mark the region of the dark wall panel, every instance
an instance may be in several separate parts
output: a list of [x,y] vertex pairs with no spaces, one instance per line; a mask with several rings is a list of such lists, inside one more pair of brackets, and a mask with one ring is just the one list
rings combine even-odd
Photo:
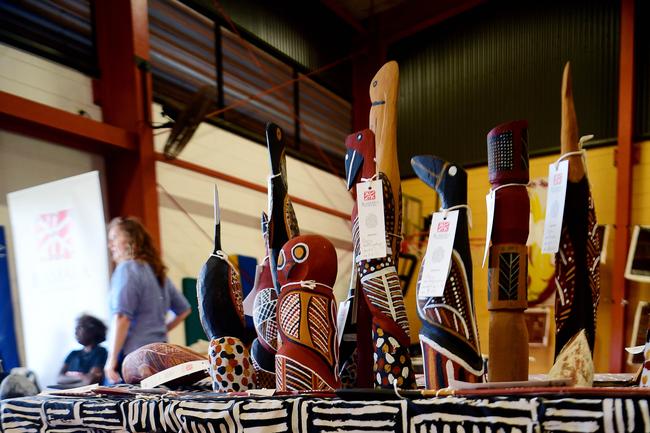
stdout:
[[563,65],[568,59],[572,62],[576,106],[581,134],[594,133],[597,140],[607,140],[616,137],[619,35],[619,1],[580,0],[561,2],[490,2],[392,47],[388,55],[400,63],[400,89],[398,134],[400,169],[405,177],[413,174],[408,160],[414,154],[433,153],[465,165],[486,163],[486,133],[499,123],[517,119],[527,119],[529,123],[530,150],[532,154],[559,149],[560,112],[560,90]]
[[[331,11],[318,1],[274,0],[221,0],[217,2],[210,0],[181,0],[209,16],[218,16],[225,28],[231,30],[229,23],[224,21],[225,15],[245,32],[258,39],[304,68],[303,72],[317,69],[349,55],[353,31]],[[318,75],[315,79],[348,100],[351,94],[351,62],[348,61]]]

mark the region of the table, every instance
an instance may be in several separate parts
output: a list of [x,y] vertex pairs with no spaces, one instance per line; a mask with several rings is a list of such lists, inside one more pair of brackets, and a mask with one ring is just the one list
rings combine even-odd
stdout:
[[141,395],[126,397],[61,397],[39,396],[0,401],[1,426],[4,433],[31,432],[109,432],[116,431],[139,432],[275,432],[409,432],[418,433],[531,432],[554,431],[617,432],[650,431],[649,392],[638,389],[621,388],[611,389],[595,388],[573,389],[564,388],[526,391],[494,390],[429,398],[413,398],[403,399],[378,393],[376,399],[348,399],[305,396],[269,397],[219,397],[209,392],[197,392],[179,395]]

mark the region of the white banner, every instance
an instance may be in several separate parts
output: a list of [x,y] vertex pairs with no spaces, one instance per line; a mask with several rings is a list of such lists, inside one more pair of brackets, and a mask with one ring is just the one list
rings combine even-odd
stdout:
[[83,313],[91,314],[107,322],[109,274],[105,219],[98,171],[84,174],[10,193],[7,198],[13,236],[13,246],[16,262],[19,299],[27,367],[35,371],[42,387],[56,383],[56,377],[69,350],[82,348],[75,340],[75,319]]

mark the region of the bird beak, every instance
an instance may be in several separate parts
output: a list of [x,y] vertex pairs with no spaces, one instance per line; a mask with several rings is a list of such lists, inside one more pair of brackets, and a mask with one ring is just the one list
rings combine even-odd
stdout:
[[360,169],[363,164],[363,157],[360,153],[353,149],[348,149],[345,159],[346,181],[346,186],[349,191],[353,186],[358,173]]

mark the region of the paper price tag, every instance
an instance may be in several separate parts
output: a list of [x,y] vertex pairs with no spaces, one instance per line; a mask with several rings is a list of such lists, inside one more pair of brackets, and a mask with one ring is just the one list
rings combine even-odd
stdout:
[[339,303],[339,306],[337,318],[337,330],[338,344],[340,345],[343,338],[347,318],[351,302],[352,301],[348,299]]
[[358,260],[366,260],[385,257],[387,253],[386,236],[384,216],[383,189],[381,180],[370,181],[358,183],[356,187],[360,237],[360,252]]
[[566,191],[568,175],[568,160],[564,160],[557,164],[553,163],[549,165],[548,187],[544,228],[544,233],[542,243],[542,253],[556,253],[558,250],[561,236],[563,216],[566,195]]
[[487,225],[485,242],[485,246],[482,264],[483,269],[487,258],[491,240],[491,236],[494,218],[495,208],[495,192],[491,189],[489,193],[486,196],[487,220]]
[[450,267],[450,263],[455,235],[459,211],[455,210],[450,212],[445,216],[444,212],[433,213],[427,248],[424,261],[424,266],[418,292],[418,296],[422,298],[429,297],[438,297],[443,295]]

